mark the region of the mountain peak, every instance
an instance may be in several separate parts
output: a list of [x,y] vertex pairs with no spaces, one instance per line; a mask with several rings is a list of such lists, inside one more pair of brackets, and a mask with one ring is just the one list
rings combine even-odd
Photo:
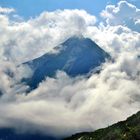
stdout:
[[28,82],[28,83],[32,88],[36,88],[39,83],[47,76],[51,77],[55,76],[56,71],[59,70],[66,72],[69,76],[76,76],[86,74],[88,73],[95,68],[99,66],[104,62],[105,62],[106,58],[109,58],[109,55],[94,42],[91,39],[82,37],[75,37],[75,36],[68,39],[63,43],[56,47],[56,49],[60,49],[58,53],[54,54],[46,54],[38,58],[33,60],[26,63],[27,64],[31,67],[34,72],[33,77],[32,76]]
[[[95,42],[92,41],[90,38],[85,38],[83,36],[74,36],[68,39],[64,43],[61,44],[66,45],[68,46],[69,44],[74,44],[75,45],[75,44],[78,44],[78,45],[80,44],[81,45],[82,43],[87,45],[87,43],[93,43],[97,45]],[[79,46],[80,47],[80,46]],[[81,47],[82,47],[82,46]]]

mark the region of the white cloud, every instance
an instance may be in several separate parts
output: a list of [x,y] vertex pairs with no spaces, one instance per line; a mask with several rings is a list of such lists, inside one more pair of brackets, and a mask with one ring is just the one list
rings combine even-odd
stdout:
[[112,5],[110,5],[106,6],[106,9],[102,11],[101,16],[105,18],[106,19],[106,23],[110,25],[123,25],[128,27],[132,29],[133,30],[140,32],[140,27],[138,24],[136,27],[135,23],[138,19],[139,21],[140,15],[140,9],[139,9],[135,6],[131,4],[126,1],[121,1],[116,5],[118,6]]
[[48,51],[52,50],[54,46],[58,45],[59,43],[63,41],[67,38],[71,36],[85,32],[87,26],[92,25],[96,22],[96,18],[93,16],[88,14],[86,11],[82,10],[68,10],[60,11],[62,10],[58,10],[54,12],[45,12],[40,15],[40,16],[34,19],[29,19],[29,20],[25,22],[21,22],[11,21],[8,16],[4,15],[0,15],[1,21],[0,20],[1,28],[1,39],[0,44],[3,48],[3,52],[5,57],[8,57],[8,59],[12,59],[13,61],[17,61],[18,63],[32,59],[37,57],[43,54]]
[[[7,15],[0,14],[1,35],[0,46],[0,89],[3,94],[0,98],[0,127],[12,127],[17,128],[18,131],[33,132],[39,131],[40,132],[58,136],[70,135],[70,134],[82,131],[91,131],[106,126],[123,119],[139,110],[140,106],[140,60],[138,57],[140,50],[140,34],[125,26],[122,22],[125,15],[123,14],[124,10],[133,12],[132,16],[135,20],[135,24],[139,24],[139,21],[137,13],[140,10],[125,1],[121,1],[117,6],[108,6],[104,12],[104,16],[107,20],[107,26],[101,23],[99,26],[95,26],[96,18],[93,16],[82,10],[60,10],[52,12],[45,12],[35,18],[20,22],[11,20]],[[24,77],[29,77],[32,73],[28,67],[17,67],[17,63],[21,63],[39,56],[51,50],[56,46],[71,36],[81,34],[86,37],[89,37],[94,40],[103,48],[113,56],[115,62],[105,63],[100,74],[93,74],[88,78],[83,76],[74,78],[68,76],[62,72],[58,72],[56,78],[48,78],[41,83],[38,88],[32,91],[27,96],[25,93],[29,86],[19,81]],[[120,14],[123,16],[118,19]]]
[[0,13],[3,14],[8,14],[16,11],[14,10],[16,9],[10,8],[6,8],[0,7]]
[[[0,111],[2,112],[0,120],[0,126],[14,126],[17,130],[21,130],[21,125],[24,131],[28,131],[32,130],[33,132],[40,131],[49,134],[57,136],[65,136],[76,132],[85,131],[92,131],[98,128],[107,126],[119,120],[125,119],[126,117],[139,110],[140,104],[140,99],[139,101],[140,93],[140,88],[139,84],[140,80],[140,76],[138,72],[140,71],[140,64],[138,58],[130,53],[126,53],[121,55],[115,63],[105,65],[102,72],[98,75],[94,74],[88,79],[84,77],[80,77],[75,79],[68,77],[64,73],[59,73],[56,79],[51,78],[47,78],[46,81],[42,82],[38,88],[30,93],[29,95],[25,96],[22,94],[14,95],[14,100],[10,101],[12,97],[6,98],[8,96],[4,95],[2,96],[1,101],[5,100],[0,106]],[[27,122],[31,124],[26,126]],[[20,124],[17,123],[20,122]]]

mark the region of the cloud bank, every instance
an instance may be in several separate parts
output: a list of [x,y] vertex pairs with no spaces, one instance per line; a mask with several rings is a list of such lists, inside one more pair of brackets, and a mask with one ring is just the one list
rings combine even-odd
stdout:
[[[110,125],[115,122],[122,120],[140,109],[140,38],[139,30],[138,29],[130,25],[126,22],[128,17],[124,15],[125,11],[131,13],[132,21],[135,22],[139,22],[139,9],[135,6],[125,1],[121,1],[116,5],[108,5],[106,8],[101,14],[105,19],[100,24],[95,26],[96,21],[96,17],[83,10],[59,10],[52,12],[45,12],[36,18],[25,21],[17,21],[11,20],[9,15],[5,14],[0,14],[1,37],[0,44],[0,94],[0,127],[10,127],[14,128],[19,132],[23,132],[34,133],[38,132],[55,136],[66,136],[77,132],[86,131],[92,131],[96,129]],[[29,87],[20,80],[24,77],[28,77],[33,74],[30,68],[24,66],[16,67],[21,63],[35,58],[47,52],[52,51],[54,47],[73,35],[82,35],[90,38],[99,44],[104,49],[110,53],[114,60],[114,62],[106,62],[102,67],[101,73],[97,74],[93,74],[88,78],[81,76],[74,78],[70,77],[60,70],[54,79],[47,77],[38,87],[27,95],[26,92]]]
[[110,5],[106,6],[106,9],[102,11],[101,16],[105,18],[106,19],[106,23],[110,25],[120,25],[120,24],[128,27],[131,28],[136,31],[140,32],[140,9],[139,9],[135,6],[131,4],[126,1],[121,1],[116,5],[118,6],[112,5]]
[[78,35],[85,31],[87,26],[92,25],[96,22],[96,20],[95,16],[89,15],[86,11],[80,10],[66,10],[62,11],[58,10],[54,12],[46,12],[42,13],[39,17],[37,17],[34,19],[30,19],[27,21],[19,22],[15,21],[11,21],[9,17],[5,15],[1,15],[0,18],[1,18],[0,22],[1,26],[1,39],[0,43],[1,47],[1,52],[5,58],[6,59],[20,63],[37,57],[41,55],[45,52],[51,51],[55,46],[62,42],[67,38],[74,35]]

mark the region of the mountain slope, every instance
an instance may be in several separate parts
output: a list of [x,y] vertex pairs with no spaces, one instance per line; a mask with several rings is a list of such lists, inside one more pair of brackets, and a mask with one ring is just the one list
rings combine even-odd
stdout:
[[58,139],[44,135],[40,134],[35,133],[37,134],[22,133],[16,133],[14,129],[6,128],[0,128],[0,140],[61,140],[59,139]]
[[130,117],[125,121],[119,122],[113,125],[103,129],[100,129],[94,132],[89,132],[81,133],[74,135],[71,137],[64,139],[67,140],[140,140],[140,110],[138,113]]
[[30,79],[29,78],[27,83],[29,84],[31,88],[36,88],[39,83],[47,76],[53,77],[58,69],[66,72],[67,74],[71,76],[75,76],[79,75],[86,74],[92,70],[93,69],[101,65],[101,63],[105,62],[106,59],[109,58],[109,55],[90,39],[86,38],[71,37],[73,38],[71,38],[67,40],[59,46],[58,45],[55,49],[60,51],[58,53],[48,54],[48,53],[38,58],[33,60],[26,63],[25,64],[29,65],[34,72],[33,76]]

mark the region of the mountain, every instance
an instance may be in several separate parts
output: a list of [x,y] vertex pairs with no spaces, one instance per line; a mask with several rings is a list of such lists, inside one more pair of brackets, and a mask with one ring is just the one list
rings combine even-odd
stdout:
[[73,76],[81,75],[89,73],[91,70],[99,66],[108,58],[109,58],[109,54],[107,53],[102,49],[94,42],[91,39],[82,37],[81,38],[77,37],[71,37],[63,43],[56,47],[55,48],[55,49],[57,53],[47,53],[40,57],[28,62],[27,62],[23,64],[27,64],[33,71],[34,72],[32,77],[30,79],[26,79],[26,81],[31,88],[36,88],[41,81],[47,76],[51,77],[55,76],[56,71],[59,70],[65,71],[68,75]]
[[16,133],[14,129],[10,128],[0,128],[0,140],[61,140],[59,139],[58,139],[44,135],[40,134],[35,133],[37,134],[20,133]]
[[100,129],[94,132],[88,132],[76,134],[70,137],[65,139],[66,140],[140,140],[140,110],[137,114],[133,115],[126,120],[127,121],[122,121],[115,124],[106,128]]

